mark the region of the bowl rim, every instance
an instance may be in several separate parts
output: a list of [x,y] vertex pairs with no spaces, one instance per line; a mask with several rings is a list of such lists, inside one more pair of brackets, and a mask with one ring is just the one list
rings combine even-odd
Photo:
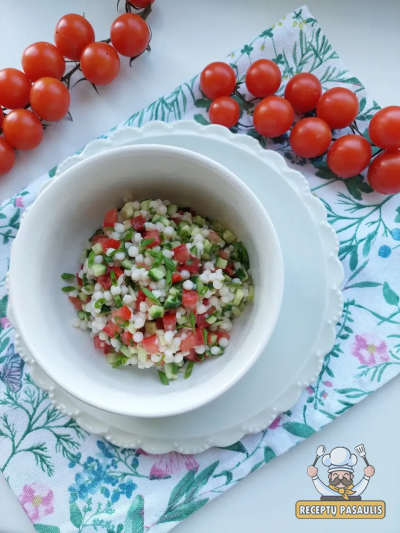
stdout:
[[[262,341],[249,357],[227,377],[225,368],[206,381],[196,386],[196,390],[201,390],[202,394],[192,394],[193,387],[175,393],[173,402],[159,402],[158,411],[153,408],[149,410],[146,402],[133,402],[125,405],[121,402],[110,407],[107,403],[108,397],[103,401],[99,393],[95,399],[91,398],[81,390],[76,390],[70,385],[71,379],[67,377],[65,381],[55,373],[47,369],[36,357],[31,340],[28,338],[15,296],[18,292],[17,276],[13,274],[16,262],[16,254],[20,252],[29,223],[22,223],[20,229],[14,242],[10,260],[9,291],[10,298],[13,302],[13,313],[16,324],[16,328],[36,364],[67,393],[83,402],[106,412],[127,416],[155,418],[172,416],[191,411],[208,403],[224,393],[246,374],[261,355],[267,344],[277,323],[282,303],[284,283],[284,270],[282,254],[279,240],[272,222],[266,210],[251,189],[231,171],[219,163],[208,157],[186,149],[167,145],[145,144],[120,147],[95,154],[71,167],[54,179],[52,183],[41,192],[30,207],[23,222],[29,221],[40,204],[45,203],[46,198],[55,187],[60,189],[67,184],[70,176],[86,167],[90,168],[94,161],[99,161],[103,159],[118,158],[120,154],[137,154],[158,152],[180,156],[213,169],[217,173],[223,174],[239,188],[243,194],[247,196],[263,215],[265,224],[268,226],[271,240],[275,249],[274,258],[276,274],[273,287],[275,313],[268,323]],[[210,381],[217,381],[219,386],[213,387],[209,386]],[[185,396],[185,401],[179,401]]]

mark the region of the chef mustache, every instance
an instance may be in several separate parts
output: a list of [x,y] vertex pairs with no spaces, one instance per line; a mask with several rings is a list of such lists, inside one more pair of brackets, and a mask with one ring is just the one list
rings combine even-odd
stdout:
[[344,477],[336,477],[335,479],[331,480],[330,479],[330,484],[334,486],[336,486],[341,483],[346,486],[350,485],[352,483],[351,479],[350,481],[348,480]]

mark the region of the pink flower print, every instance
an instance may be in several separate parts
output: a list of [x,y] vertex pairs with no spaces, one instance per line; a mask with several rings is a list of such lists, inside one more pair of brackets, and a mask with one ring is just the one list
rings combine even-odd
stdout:
[[351,351],[353,356],[357,357],[362,365],[374,366],[378,363],[384,362],[389,360],[389,354],[386,342],[373,334],[367,333],[362,335],[356,335]]
[[10,321],[9,321],[7,317],[2,317],[1,320],[1,325],[2,329],[5,329],[11,327]]
[[306,390],[310,396],[311,395],[315,392],[314,391],[313,388],[310,386],[309,385],[306,389]]
[[168,453],[159,456],[153,465],[150,472],[150,479],[162,479],[178,473],[185,468],[188,470],[193,470],[198,471],[199,465],[193,455],[185,455],[175,452]]
[[322,398],[325,399],[328,397],[328,393],[324,392],[322,395]]
[[269,429],[273,430],[279,427],[280,421],[281,420],[281,416],[278,416],[278,417],[274,419],[274,421],[270,424]]
[[36,522],[42,519],[46,515],[52,514],[54,512],[53,501],[53,491],[43,484],[38,482],[36,482],[29,485],[25,485],[21,494],[19,500],[29,518],[32,522]]
[[23,202],[23,198],[19,196],[18,198],[17,196],[15,203],[16,207],[18,207],[23,208],[24,206]]
[[331,387],[333,386],[332,382],[328,381],[324,381],[323,384],[327,387]]

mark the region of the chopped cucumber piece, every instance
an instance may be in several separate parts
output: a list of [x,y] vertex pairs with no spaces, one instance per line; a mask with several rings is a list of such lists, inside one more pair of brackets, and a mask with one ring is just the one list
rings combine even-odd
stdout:
[[213,346],[216,345],[218,338],[219,337],[215,334],[211,334],[209,337],[210,342],[209,344]]
[[142,201],[140,205],[141,205],[141,210],[143,210],[148,211],[150,207],[150,204],[151,200],[150,199]]
[[230,231],[231,230],[225,230],[222,237],[226,242],[230,244],[236,240],[237,236]]
[[105,355],[107,356],[106,357],[107,363],[109,363],[111,365],[115,362],[116,358],[116,354],[114,353],[109,353]]
[[191,235],[193,237],[197,236],[196,235],[201,233],[201,229],[200,228],[196,226],[193,230],[192,228]]
[[152,321],[146,321],[145,326],[145,331],[151,335],[154,335],[156,332],[156,323]]
[[170,243],[171,245],[171,249],[173,249],[181,245],[182,243],[178,241],[175,241]]
[[101,255],[103,252],[103,248],[101,244],[99,243],[97,243],[91,247],[92,251],[97,255]]
[[212,221],[212,225],[215,230],[224,231],[225,229],[224,227],[220,222],[216,221]]
[[226,282],[231,282],[232,280],[233,279],[226,274],[224,274],[225,283]]
[[138,350],[138,360],[142,362],[143,363],[147,361],[147,354],[145,348],[142,346],[140,346]]
[[125,258],[122,262],[121,260],[121,265],[124,269],[131,270],[133,264],[130,260],[126,259]]
[[171,287],[170,291],[169,289],[169,294],[173,296],[177,296],[180,295],[181,292],[180,289],[179,289],[175,287]]
[[129,323],[129,324],[125,329],[131,333],[133,336],[136,332],[136,329],[133,324],[134,323]]
[[153,319],[162,318],[164,315],[164,308],[160,306],[156,305],[152,305],[149,309],[148,311],[150,315]]
[[159,268],[153,268],[149,270],[148,273],[150,277],[153,281],[159,281],[163,278],[165,277],[165,273]]
[[86,313],[83,311],[78,311],[77,313],[78,317],[82,320],[85,320],[86,318]]
[[239,306],[244,296],[244,292],[242,289],[238,289],[236,292],[234,299],[232,303],[235,306]]
[[171,225],[171,221],[164,216],[160,216],[160,219],[159,219],[161,223],[165,226],[169,226]]
[[189,225],[188,226],[186,222],[186,225],[178,229],[178,234],[181,238],[182,240],[187,239],[191,236],[191,231]]
[[201,259],[206,261],[211,259],[211,257],[209,253],[205,252],[203,252],[201,256]]
[[217,317],[213,315],[209,316],[211,317],[206,318],[206,322],[211,325],[215,323],[217,321]]
[[204,218],[203,218],[199,215],[197,215],[193,217],[193,222],[199,225],[199,226],[203,226],[205,223],[206,222]]
[[101,263],[99,264],[94,264],[92,268],[94,273],[95,277],[98,277],[104,275],[106,272],[106,265],[105,265]]
[[254,299],[254,286],[252,285],[250,285],[248,290],[249,290],[248,302],[249,301],[253,301]]
[[228,263],[227,260],[223,259],[220,257],[219,256],[216,262],[216,266],[222,269],[225,269]]
[[140,210],[136,210],[135,212],[134,210],[134,217],[136,217],[140,215],[140,213],[141,215]]
[[208,253],[208,254],[210,253],[212,248],[212,244],[208,239],[204,239],[203,244],[204,248],[204,252]]
[[171,363],[167,363],[164,365],[164,369],[166,377],[170,380],[175,380],[177,379],[177,375],[173,372],[173,366]]
[[172,216],[177,213],[178,210],[178,206],[174,204],[169,204],[167,208],[167,214],[170,216]]
[[180,325],[182,325],[186,323],[187,322],[187,318],[186,315],[183,316],[177,319],[177,323]]
[[233,306],[232,313],[236,318],[240,317],[242,313],[240,309],[238,307],[234,307]]
[[78,293],[78,297],[82,302],[86,302],[87,296],[87,295],[82,292],[80,292]]
[[152,223],[156,223],[156,222],[160,221],[161,217],[161,215],[157,214],[155,215],[154,215],[152,219]]
[[177,296],[170,294],[167,298],[164,304],[164,309],[170,309],[179,307],[181,304],[181,298],[176,295]]
[[127,345],[121,345],[120,350],[120,352],[124,355],[129,358],[131,357],[131,353]]
[[131,202],[127,202],[121,210],[121,214],[123,221],[127,221],[128,220],[134,216],[134,211],[133,206]]

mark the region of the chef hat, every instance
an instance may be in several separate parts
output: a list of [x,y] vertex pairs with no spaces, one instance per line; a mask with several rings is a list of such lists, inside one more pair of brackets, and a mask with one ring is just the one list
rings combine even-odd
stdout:
[[331,467],[328,469],[328,473],[338,470],[342,470],[347,471],[353,473],[354,471],[352,467],[357,463],[357,456],[351,453],[347,448],[343,447],[337,447],[332,450],[330,454],[323,455],[322,462],[325,466]]

